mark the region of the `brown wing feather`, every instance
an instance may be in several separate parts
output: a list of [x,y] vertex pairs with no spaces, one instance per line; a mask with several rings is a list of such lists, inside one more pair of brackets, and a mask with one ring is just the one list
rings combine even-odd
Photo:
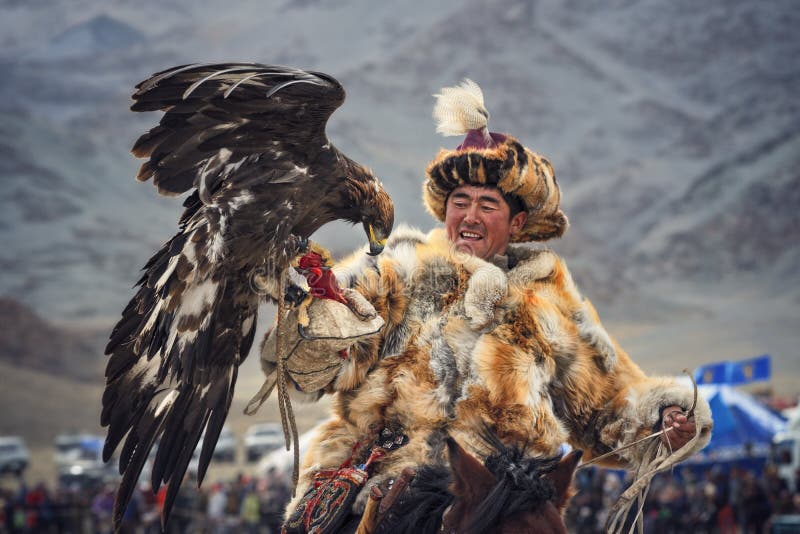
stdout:
[[249,155],[262,153],[267,149],[275,149],[273,153],[286,152],[288,145],[303,147],[321,147],[326,144],[325,126],[329,117],[344,101],[344,90],[336,80],[322,73],[313,73],[291,68],[254,64],[229,63],[208,65],[187,65],[164,71],[139,84],[132,111],[166,111],[159,124],[138,139],[132,151],[136,156],[150,159],[143,164],[139,177],[143,181],[152,178],[159,191],[168,194],[181,194],[199,183],[187,183],[185,172],[188,168],[196,173],[221,147],[232,151],[229,162],[234,164]]

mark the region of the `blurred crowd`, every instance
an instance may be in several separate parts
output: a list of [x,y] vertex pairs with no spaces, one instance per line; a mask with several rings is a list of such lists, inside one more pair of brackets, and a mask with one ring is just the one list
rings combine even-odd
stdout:
[[[683,468],[673,473],[661,474],[654,479],[642,512],[646,532],[662,534],[693,532],[698,533],[744,534],[768,532],[799,532],[800,523],[786,530],[776,529],[776,518],[800,514],[800,493],[793,491],[770,464],[756,471],[735,467],[723,468],[719,466],[700,471]],[[209,484],[198,490],[195,482],[187,479],[178,495],[166,533],[231,533],[279,533],[283,509],[289,499],[289,480],[278,471],[271,470],[264,478],[252,478],[241,475],[231,482]],[[41,483],[30,488],[21,482],[16,489],[0,489],[0,533],[112,533],[112,515],[115,485],[109,484],[58,485],[53,491]],[[577,491],[566,514],[568,531],[583,534],[602,533],[608,511],[626,487],[624,472],[590,468],[577,471],[575,482]],[[161,532],[160,515],[166,492],[163,486],[155,495],[144,482],[135,494],[124,516],[121,533],[145,534]],[[793,487],[800,488],[800,472]]]
[[[674,534],[690,532],[700,534],[759,534],[769,532],[800,532],[800,517],[786,517],[800,514],[800,492],[792,491],[788,483],[778,476],[776,467],[769,464],[757,470],[733,466],[722,467],[718,465],[709,469],[695,470],[684,467],[673,473],[661,473],[654,478],[642,510],[644,529],[646,533]],[[572,500],[566,515],[568,531],[583,534],[602,533],[609,511],[626,487],[625,473],[599,469],[587,469],[576,472],[575,488],[579,491]],[[800,471],[793,485],[800,489]],[[787,525],[785,531],[779,525]]]
[[[252,478],[241,475],[231,482],[210,484],[198,489],[195,481],[188,480],[183,484],[174,504],[170,520],[165,533],[198,533],[221,534],[233,533],[266,534],[279,532],[284,508],[290,497],[289,481],[280,473],[272,469],[264,478]],[[42,483],[30,488],[21,482],[16,489],[0,488],[0,533],[83,533],[104,534],[113,532],[112,519],[115,484],[84,484],[71,486],[59,485],[53,492]],[[148,483],[141,483],[125,512],[120,532],[132,534],[155,534],[161,532],[160,515],[166,494],[166,487],[162,487],[154,495]]]

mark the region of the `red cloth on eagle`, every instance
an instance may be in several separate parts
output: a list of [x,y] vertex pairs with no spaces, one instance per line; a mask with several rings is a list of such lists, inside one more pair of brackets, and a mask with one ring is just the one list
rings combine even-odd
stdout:
[[348,303],[341,291],[334,274],[330,267],[326,266],[324,261],[321,255],[315,252],[309,252],[300,258],[299,262],[299,266],[309,285],[311,295],[318,298],[336,300],[348,306]]

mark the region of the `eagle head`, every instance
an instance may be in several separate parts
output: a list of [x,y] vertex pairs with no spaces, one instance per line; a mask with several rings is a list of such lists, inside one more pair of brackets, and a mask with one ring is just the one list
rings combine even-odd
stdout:
[[381,253],[392,230],[394,221],[394,208],[392,200],[380,182],[371,171],[349,159],[344,189],[345,197],[340,204],[347,213],[339,213],[340,217],[353,223],[361,223],[369,241],[369,254],[374,256]]
[[394,219],[394,208],[392,200],[376,178],[375,183],[375,191],[370,202],[366,205],[362,206],[361,213],[361,221],[369,241],[370,255],[375,256],[381,253],[392,230]]

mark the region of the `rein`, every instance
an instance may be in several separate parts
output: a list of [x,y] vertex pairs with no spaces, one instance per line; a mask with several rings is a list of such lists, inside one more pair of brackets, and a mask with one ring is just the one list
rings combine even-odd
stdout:
[[[622,451],[626,450],[639,444],[668,433],[673,430],[673,427],[668,427],[637,440],[633,442],[596,457],[586,462],[582,463],[577,469],[582,469],[613,455],[615,455]],[[685,414],[688,418],[693,417],[696,406],[698,395],[698,389],[697,384],[692,374],[687,369],[683,369],[683,372],[689,376],[693,384],[694,394],[692,406]]]
[[283,346],[281,333],[283,320],[286,316],[285,288],[288,280],[288,271],[289,266],[281,272],[279,287],[279,293],[276,328],[276,349],[278,404],[287,452],[293,446],[292,496],[294,497],[299,478],[299,436],[295,417],[288,391],[287,382],[287,373],[285,367],[285,360],[281,353]]
[[449,524],[449,518],[448,516],[452,509],[453,505],[454,504],[450,504],[442,513],[441,521],[440,525],[439,532],[443,534],[451,534],[456,532],[454,527]]
[[[646,441],[650,441],[644,452],[642,461],[636,471],[634,479],[629,488],[624,491],[609,512],[604,531],[611,533],[620,533],[624,532],[626,520],[632,508],[637,504],[637,512],[628,532],[632,533],[635,529],[640,534],[644,532],[642,516],[645,498],[649,490],[651,481],[656,474],[672,467],[683,458],[680,453],[676,456],[668,440],[666,444],[669,450],[664,451],[664,443],[651,441],[654,438],[672,431],[674,427],[668,427],[627,445],[605,454],[585,463],[582,467]],[[687,418],[693,416],[697,404],[698,390],[696,382],[692,374],[685,368],[683,372],[690,376],[694,389],[694,396],[692,406],[686,413]],[[695,436],[682,447],[689,447],[699,439],[700,428],[696,427]]]

